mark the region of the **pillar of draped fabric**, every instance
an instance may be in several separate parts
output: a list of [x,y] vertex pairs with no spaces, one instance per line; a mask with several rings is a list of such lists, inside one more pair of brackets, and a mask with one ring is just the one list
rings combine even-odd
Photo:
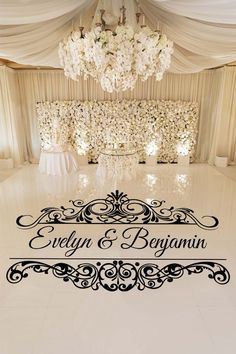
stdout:
[[25,130],[23,125],[23,121],[21,113],[21,107],[19,95],[19,88],[17,74],[15,71],[5,66],[0,66],[0,158],[13,158],[15,165],[19,165],[28,159],[26,152],[25,139]]

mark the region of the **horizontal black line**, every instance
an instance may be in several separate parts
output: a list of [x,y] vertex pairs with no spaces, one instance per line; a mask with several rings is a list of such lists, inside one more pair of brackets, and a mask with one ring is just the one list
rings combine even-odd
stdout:
[[225,261],[228,259],[224,258],[134,258],[118,257],[114,257],[110,258],[102,257],[91,258],[87,257],[75,258],[53,258],[55,257],[49,258],[45,257],[37,258],[24,258],[26,257],[16,258],[13,257],[8,259],[15,260],[153,260],[157,261],[173,260],[189,260],[193,261],[197,260],[212,261]]
[[[40,222],[36,225],[91,225],[89,226],[94,225],[143,225],[147,226],[156,225],[175,225],[173,226],[180,225],[185,225],[183,226],[190,225],[194,225],[199,227],[202,228],[202,227],[197,224],[193,222],[189,222],[183,223],[185,222],[175,223],[167,223],[169,222],[163,223],[159,222],[153,223],[155,222],[150,223],[134,222],[127,223],[118,221],[114,221],[114,222],[105,223],[101,222],[93,222],[89,223],[85,222],[57,222],[59,223],[53,222]],[[29,227],[27,226],[22,226],[18,225],[18,227],[23,229]],[[207,226],[207,225],[203,227],[210,228],[213,226]],[[34,225],[32,228],[35,227]],[[214,228],[216,227],[215,225]]]

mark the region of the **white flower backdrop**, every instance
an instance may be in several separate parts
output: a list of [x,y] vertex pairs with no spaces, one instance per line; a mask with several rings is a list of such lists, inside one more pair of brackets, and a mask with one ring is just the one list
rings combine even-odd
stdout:
[[96,162],[100,151],[105,148],[107,143],[127,143],[131,144],[140,151],[140,162],[145,161],[149,146],[155,145],[155,149],[158,162],[176,162],[180,145],[189,151],[191,162],[194,158],[198,121],[198,104],[194,102],[173,101],[137,100],[123,100],[121,101],[67,101],[41,102],[37,103],[36,107],[38,118],[41,142],[41,148],[46,149],[51,146],[56,128],[57,132],[57,139],[59,144],[70,144],[79,154],[83,154],[87,153],[89,162]]

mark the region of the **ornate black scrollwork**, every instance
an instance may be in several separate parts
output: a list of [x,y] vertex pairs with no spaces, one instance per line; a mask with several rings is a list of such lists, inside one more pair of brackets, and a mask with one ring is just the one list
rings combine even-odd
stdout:
[[26,260],[15,263],[8,269],[6,277],[9,282],[15,284],[28,277],[29,270],[39,273],[48,274],[50,271],[55,277],[60,278],[67,282],[71,281],[75,287],[82,289],[90,288],[96,290],[102,288],[110,292],[119,291],[126,292],[137,287],[138,290],[151,289],[158,289],[167,282],[172,282],[186,274],[199,274],[205,271],[208,272],[208,278],[213,280],[218,284],[223,285],[228,283],[230,279],[230,275],[227,269],[221,264],[211,261],[206,261],[194,263],[187,265],[182,265],[178,263],[170,263],[161,268],[157,264],[151,263],[143,263],[139,260],[131,262],[124,260],[115,260],[103,263],[97,260],[95,263],[82,263],[75,267],[69,264],[63,262],[50,265],[42,262],[31,260]]
[[59,208],[55,207],[50,207],[42,209],[39,217],[31,222],[26,223],[25,218],[33,216],[29,215],[22,215],[17,218],[16,222],[19,227],[29,229],[41,224],[126,224],[174,224],[195,225],[203,229],[216,229],[219,223],[217,218],[213,216],[203,216],[202,219],[208,219],[209,223],[203,223],[194,215],[194,211],[188,208],[174,208],[173,206],[169,208],[163,207],[164,201],[153,200],[150,204],[138,199],[129,199],[126,194],[117,190],[107,195],[106,199],[96,199],[91,201],[86,204],[80,200],[70,201],[74,207],[65,208],[63,205]]

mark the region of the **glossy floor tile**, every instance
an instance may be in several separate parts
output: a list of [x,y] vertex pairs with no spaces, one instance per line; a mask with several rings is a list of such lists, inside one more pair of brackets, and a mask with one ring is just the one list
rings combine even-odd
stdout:
[[[37,165],[25,167],[0,183],[0,254],[1,258],[0,279],[0,354],[116,354],[120,353],[149,354],[159,353],[166,354],[236,354],[236,239],[235,232],[236,210],[236,182],[208,165],[194,164],[188,167],[175,165],[139,166],[136,179],[129,181],[102,181],[97,175],[95,165],[81,166],[79,173],[65,177],[53,177],[42,175],[38,172]],[[116,190],[128,195],[123,197],[106,197]],[[181,239],[192,247],[176,246]],[[72,242],[80,239],[77,249]],[[202,240],[198,247],[193,247],[198,240]],[[123,261],[123,265],[118,263],[114,265],[113,261]],[[74,217],[76,210],[78,219]],[[192,244],[186,242],[192,239]]]

